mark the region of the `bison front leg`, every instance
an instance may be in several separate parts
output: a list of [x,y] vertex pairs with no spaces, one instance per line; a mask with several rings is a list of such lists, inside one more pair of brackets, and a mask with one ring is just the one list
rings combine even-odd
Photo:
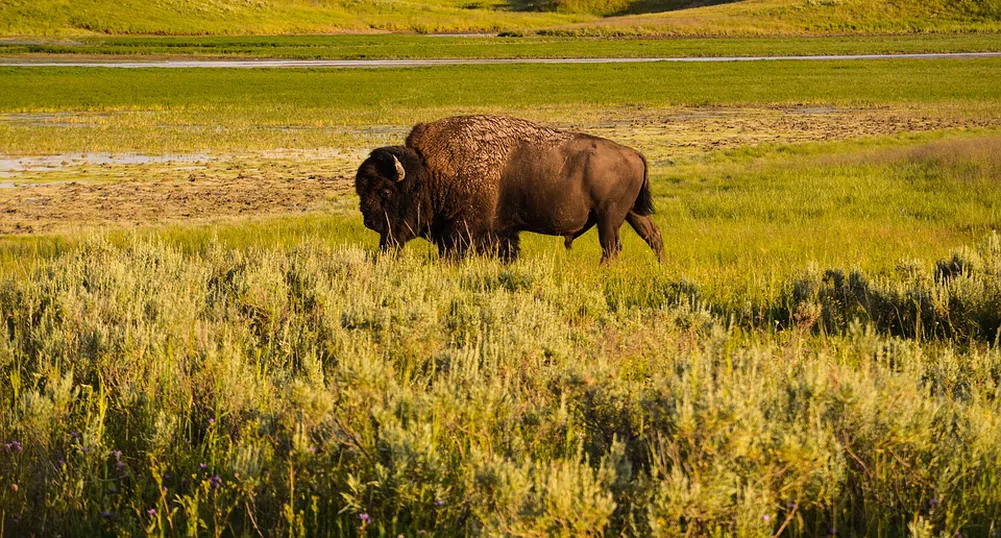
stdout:
[[520,255],[520,240],[519,236],[516,232],[515,234],[502,236],[498,238],[496,250],[498,256],[503,263],[510,263],[516,260]]

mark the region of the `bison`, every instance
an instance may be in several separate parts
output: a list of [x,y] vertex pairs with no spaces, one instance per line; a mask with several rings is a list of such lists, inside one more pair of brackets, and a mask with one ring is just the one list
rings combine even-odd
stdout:
[[604,264],[615,257],[620,249],[619,230],[624,220],[648,243],[662,262],[663,250],[660,232],[649,216],[654,212],[645,158],[637,151],[600,137],[548,128],[521,119],[484,115],[451,117],[413,127],[404,145],[376,148],[359,167],[355,183],[365,227],[379,233],[381,250],[400,249],[408,240],[419,237],[432,241],[443,255],[462,255],[471,249],[511,260],[519,255],[519,233],[524,231],[564,237],[568,249],[575,238],[597,225]]

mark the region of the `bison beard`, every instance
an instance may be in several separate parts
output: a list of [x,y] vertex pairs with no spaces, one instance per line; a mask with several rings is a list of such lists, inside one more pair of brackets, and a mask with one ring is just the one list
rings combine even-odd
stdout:
[[355,182],[365,226],[379,233],[382,250],[399,248],[417,236],[435,243],[442,255],[462,255],[470,250],[497,255],[506,261],[518,257],[520,232],[524,231],[564,237],[566,247],[592,227],[597,225],[604,263],[615,257],[620,249],[619,230],[625,220],[663,260],[661,234],[650,217],[653,212],[646,161],[639,152],[606,139],[578,133],[560,131],[515,118],[481,115],[452,117],[414,127],[404,145],[375,149],[359,168]]

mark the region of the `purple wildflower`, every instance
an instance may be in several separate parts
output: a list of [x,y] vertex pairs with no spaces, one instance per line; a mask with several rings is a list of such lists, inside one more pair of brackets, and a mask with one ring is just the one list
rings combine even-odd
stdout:
[[73,431],[75,432],[71,432],[71,438],[75,440],[76,439],[80,438],[81,433]]
[[215,421],[215,419],[214,418],[210,418],[208,419],[208,423],[210,426],[214,425]]
[[217,487],[221,484],[222,480],[220,476],[218,475],[214,475],[210,480],[210,484],[213,488]]
[[11,442],[6,445],[6,449],[9,451],[12,450],[16,452],[20,452],[23,450],[23,446],[20,442],[15,440]]
[[121,450],[114,450],[113,452],[112,450],[112,454],[116,459],[120,459],[122,455],[122,454]]
[[171,476],[169,473],[165,473],[163,476],[163,481],[165,481],[166,482],[171,480]]
[[208,466],[204,463],[200,463],[199,465],[199,469],[202,470],[206,470]]
[[154,508],[149,508],[151,509],[147,510],[147,515],[151,517],[153,517],[157,514],[157,510]]
[[939,503],[938,499],[934,498],[933,498],[929,501],[929,505],[932,507],[935,507],[939,505]]
[[111,486],[109,490],[111,492],[109,493],[115,494],[119,493],[119,491],[117,487],[115,486]]
[[60,467],[64,467],[66,466],[66,462],[64,459],[60,458],[57,462],[59,466]]
[[443,506],[447,503],[444,500],[438,499],[436,500],[435,501],[435,505],[439,507]]
[[90,447],[86,446],[85,446],[81,448],[84,453],[89,453],[90,451]]
[[770,521],[770,515],[766,514],[762,516],[763,521],[767,523],[768,522]]
[[109,520],[113,518],[114,517],[114,513],[109,511],[102,511],[99,516],[103,519]]
[[364,512],[359,514],[359,517],[363,524],[367,525],[372,523],[372,519],[371,518],[367,513]]

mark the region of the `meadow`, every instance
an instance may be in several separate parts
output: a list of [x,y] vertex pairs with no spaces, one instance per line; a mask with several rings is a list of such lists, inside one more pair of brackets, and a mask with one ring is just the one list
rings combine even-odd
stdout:
[[522,34],[624,36],[700,36],[705,37],[960,33],[980,32],[997,33],[1001,28],[1001,8],[996,0],[762,0],[747,1],[633,0],[418,0],[405,2],[376,0],[215,0],[208,2],[189,0],[164,0],[152,3],[139,0],[8,0],[0,5],[0,36],[47,36],[68,37],[106,35],[120,36],[133,35],[291,35],[378,32],[433,33],[500,32]]
[[[216,70],[0,69],[0,152],[6,155],[0,202],[0,399],[0,535],[308,536],[601,535],[674,536],[996,536],[1001,515],[1001,332],[1001,135],[999,59],[707,65],[481,66],[385,70]],[[371,147],[401,142],[409,124],[455,113],[509,113],[619,139],[647,153],[667,258],[664,265],[628,230],[621,260],[601,268],[595,234],[584,236],[567,252],[558,238],[527,236],[522,259],[506,266],[487,257],[445,262],[420,240],[395,257],[377,253],[375,234],[363,229],[350,184],[352,169]],[[156,162],[135,157],[168,153],[191,157]],[[42,154],[55,154],[46,164],[20,165]]]
[[926,53],[953,52],[988,52],[1001,50],[1001,39],[990,33],[941,33],[937,34],[869,35],[808,37],[701,38],[693,37],[670,39],[644,38],[613,39],[551,35],[451,36],[408,34],[285,36],[134,36],[18,39],[0,40],[0,58],[50,59],[99,58],[114,59],[171,58],[384,59],[459,58],[553,58],[723,56]]

